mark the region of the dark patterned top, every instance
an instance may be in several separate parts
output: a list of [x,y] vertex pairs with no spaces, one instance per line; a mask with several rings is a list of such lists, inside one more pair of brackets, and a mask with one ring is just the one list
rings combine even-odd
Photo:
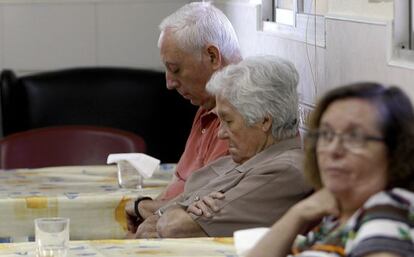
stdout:
[[321,257],[337,257],[341,256],[354,257],[363,256],[370,253],[381,252],[389,252],[405,256],[414,257],[414,193],[396,187],[395,189],[378,193],[369,198],[362,208],[358,209],[345,225],[339,226],[339,221],[330,216],[324,218],[321,223],[304,237],[300,237],[296,240],[292,251],[295,256],[306,257],[304,256]]

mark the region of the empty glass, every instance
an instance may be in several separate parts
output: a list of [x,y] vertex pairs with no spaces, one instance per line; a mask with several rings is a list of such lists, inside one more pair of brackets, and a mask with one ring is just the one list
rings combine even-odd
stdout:
[[129,162],[125,160],[122,160],[117,162],[118,170],[118,182],[120,187],[125,188],[142,189],[143,187],[143,178],[136,169]]
[[69,223],[70,223],[68,218],[55,217],[51,218],[39,218],[34,220],[35,226],[36,254],[37,257],[66,257],[68,248],[69,236]]

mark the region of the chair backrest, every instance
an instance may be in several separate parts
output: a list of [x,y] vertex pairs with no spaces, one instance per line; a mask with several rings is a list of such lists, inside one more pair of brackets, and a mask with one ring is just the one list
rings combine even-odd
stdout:
[[86,125],[112,127],[132,132],[141,136],[147,144],[147,154],[159,159],[163,162],[177,162],[183,151],[191,126],[197,108],[181,97],[177,92],[166,89],[165,75],[163,72],[139,69],[116,67],[91,67],[89,68],[76,68],[45,72],[17,77],[12,70],[3,70],[0,79],[2,129],[5,136],[22,131],[49,126],[72,125]]
[[99,165],[106,164],[108,154],[115,153],[141,152],[145,153],[146,147],[145,141],[139,136],[133,133],[117,129],[91,126],[59,126],[57,127],[48,127],[21,132],[10,135],[0,140],[0,168],[4,169],[23,168],[35,168],[53,166],[76,165]]

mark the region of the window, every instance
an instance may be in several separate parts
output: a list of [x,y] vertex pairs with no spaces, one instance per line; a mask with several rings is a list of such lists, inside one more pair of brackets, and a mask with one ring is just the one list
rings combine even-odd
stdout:
[[282,24],[294,26],[295,22],[295,14],[297,11],[297,0],[262,0],[262,16],[264,21],[271,22],[276,22]]
[[[298,3],[298,11],[299,13],[310,14],[323,15],[328,12],[327,11],[328,7],[327,0],[319,0],[316,2],[315,3],[316,0],[299,0]],[[316,3],[316,7],[315,5]]]
[[264,21],[293,26],[296,26],[297,18],[298,14],[316,15],[323,16],[327,11],[327,0],[268,0],[262,0],[262,16]]
[[321,47],[325,47],[325,13],[327,13],[328,0],[262,0],[262,18],[263,22],[262,31],[268,33],[272,33],[285,38],[319,46]]
[[297,0],[274,0],[275,11],[274,12],[274,21],[277,23],[295,26],[295,15],[297,12]]
[[402,1],[395,1],[395,18],[394,37],[395,45],[402,49],[407,49],[414,50],[413,33],[413,0],[406,0]]
[[399,67],[403,67],[411,69],[414,69],[414,0],[395,0],[394,3],[394,17],[392,41],[392,53],[389,62],[390,65],[394,65]]

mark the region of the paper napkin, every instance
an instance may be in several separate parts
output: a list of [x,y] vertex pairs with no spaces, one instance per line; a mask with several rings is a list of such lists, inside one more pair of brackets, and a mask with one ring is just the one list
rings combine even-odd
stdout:
[[107,163],[109,164],[114,163],[118,163],[124,161],[128,162],[132,167],[136,169],[139,174],[145,178],[149,178],[153,175],[154,171],[158,169],[160,162],[161,161],[157,159],[145,154],[141,153],[121,153],[117,154],[110,154],[107,159]]

